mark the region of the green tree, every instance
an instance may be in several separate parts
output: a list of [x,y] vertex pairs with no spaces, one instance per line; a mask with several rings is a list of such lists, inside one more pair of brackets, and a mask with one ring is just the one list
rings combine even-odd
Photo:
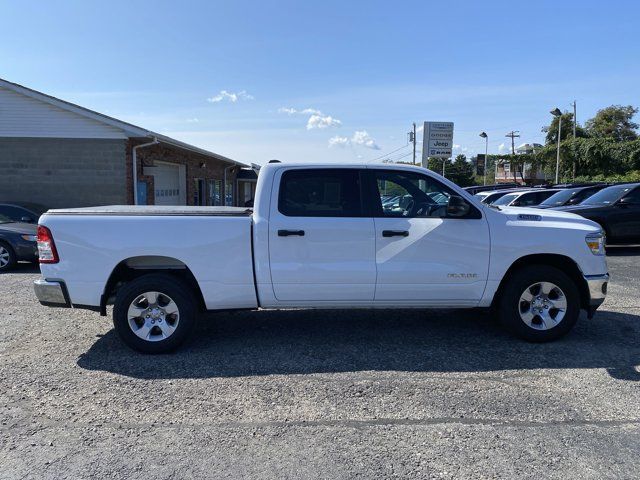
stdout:
[[[553,117],[551,124],[542,128],[542,132],[546,132],[546,139],[545,137],[546,144],[557,144],[559,121],[559,117]],[[573,137],[573,113],[565,113],[561,115],[562,120],[561,137],[561,141],[563,141]],[[579,125],[576,125],[576,137],[582,138],[589,137],[585,129]]]
[[593,119],[588,120],[586,123],[587,130],[590,135],[597,138],[611,138],[617,141],[630,141],[638,138],[638,124],[632,121],[633,116],[638,112],[638,108],[631,106],[612,105],[598,111]]
[[447,177],[459,186],[469,186],[474,184],[474,170],[472,164],[468,162],[466,156],[462,154],[458,154],[447,172]]

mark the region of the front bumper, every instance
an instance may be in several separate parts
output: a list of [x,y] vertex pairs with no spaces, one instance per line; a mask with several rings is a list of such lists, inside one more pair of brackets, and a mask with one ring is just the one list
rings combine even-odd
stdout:
[[601,275],[590,275],[584,277],[588,287],[589,295],[588,315],[590,319],[597,309],[604,301],[607,293],[609,278],[609,274],[605,274]]
[[71,307],[71,304],[65,284],[61,281],[39,279],[34,282],[34,290],[37,298],[42,305],[53,307]]

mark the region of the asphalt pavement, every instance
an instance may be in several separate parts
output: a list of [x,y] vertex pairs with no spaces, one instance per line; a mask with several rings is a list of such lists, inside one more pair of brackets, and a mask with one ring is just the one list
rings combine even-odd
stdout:
[[31,287],[38,270],[23,263],[15,273],[0,274],[0,479],[128,478],[480,478],[640,478],[640,247],[611,247],[608,256],[612,278],[606,302],[591,321],[583,313],[575,329],[565,339],[549,344],[529,344],[506,335],[490,316],[473,311],[423,311],[419,310],[235,312],[206,315],[189,345],[173,355],[145,356],[126,349],[112,330],[111,320],[88,311],[51,309],[38,305]]

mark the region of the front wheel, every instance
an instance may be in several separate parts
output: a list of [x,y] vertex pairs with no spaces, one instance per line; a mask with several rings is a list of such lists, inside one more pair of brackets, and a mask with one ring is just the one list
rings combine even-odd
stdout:
[[554,340],[566,334],[576,324],[580,310],[580,301],[578,289],[573,281],[562,271],[554,267],[542,265],[523,267],[511,276],[502,293],[499,305],[499,316],[502,324],[513,334],[525,340],[533,342],[544,342]]
[[167,353],[176,349],[185,341],[194,328],[197,321],[196,300],[182,281],[172,276],[163,274],[148,274],[129,282],[118,291],[113,312],[113,321],[116,332],[127,345],[133,349],[145,353]]

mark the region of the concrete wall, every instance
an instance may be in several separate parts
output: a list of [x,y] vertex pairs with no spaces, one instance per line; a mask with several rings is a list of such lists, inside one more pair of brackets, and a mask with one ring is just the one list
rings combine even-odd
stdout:
[[127,203],[126,155],[125,150],[126,140],[106,139],[18,138],[0,138],[0,201],[25,201],[38,203],[51,208],[89,206]]

